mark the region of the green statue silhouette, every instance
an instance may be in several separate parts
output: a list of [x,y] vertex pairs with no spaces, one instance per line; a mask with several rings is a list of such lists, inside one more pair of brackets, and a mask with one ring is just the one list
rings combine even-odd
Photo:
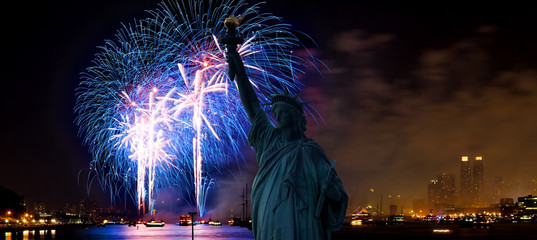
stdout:
[[229,69],[229,75],[232,80],[236,79],[241,101],[247,113],[251,126],[248,136],[249,145],[254,148],[259,169],[253,183],[252,190],[252,226],[255,238],[259,240],[272,239],[284,240],[289,239],[330,239],[330,232],[340,229],[344,221],[348,200],[347,195],[338,176],[335,171],[335,162],[331,164],[324,151],[316,142],[303,135],[306,128],[306,119],[303,112],[303,103],[285,93],[272,96],[271,103],[272,111],[277,122],[277,127],[272,126],[266,112],[260,107],[260,103],[248,78],[241,58],[236,49],[239,40],[234,29],[238,24],[239,20],[234,20],[236,25],[226,23],[228,30],[233,36],[224,37],[219,41],[226,44]]

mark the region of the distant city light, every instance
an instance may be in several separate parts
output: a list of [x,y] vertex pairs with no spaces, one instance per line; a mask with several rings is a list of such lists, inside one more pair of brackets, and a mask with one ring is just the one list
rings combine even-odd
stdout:
[[462,161],[466,161],[464,162],[468,161],[468,156],[462,156],[461,162]]
[[358,219],[353,220],[351,221],[351,225],[356,226],[362,225],[362,220]]
[[475,160],[482,160],[482,156],[476,156]]

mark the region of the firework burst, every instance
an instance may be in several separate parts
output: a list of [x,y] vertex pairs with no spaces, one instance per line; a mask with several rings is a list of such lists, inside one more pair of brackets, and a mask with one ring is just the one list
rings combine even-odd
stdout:
[[249,6],[242,1],[227,0],[217,4],[213,1],[191,1],[180,3],[171,2],[161,3],[158,9],[148,12],[151,17],[125,26],[117,32],[117,41],[107,40],[95,58],[92,66],[82,73],[82,81],[78,89],[75,111],[78,115],[76,122],[93,159],[90,166],[103,189],[110,192],[113,200],[123,191],[127,192],[143,211],[154,209],[154,200],[159,189],[174,188],[197,207],[203,217],[208,189],[214,182],[211,173],[218,173],[229,164],[241,159],[240,147],[245,145],[248,119],[241,105],[236,85],[228,79],[225,50],[218,42],[218,34],[224,30],[223,20],[233,14],[246,16],[240,30],[247,38],[238,50],[244,61],[250,80],[257,89],[262,103],[269,102],[265,96],[283,88],[296,93],[303,87],[294,76],[303,66],[304,61],[316,61],[313,57],[304,59],[291,55],[291,49],[300,47],[299,41],[290,31],[289,25],[281,23],[280,19],[270,14],[259,12],[259,3]]

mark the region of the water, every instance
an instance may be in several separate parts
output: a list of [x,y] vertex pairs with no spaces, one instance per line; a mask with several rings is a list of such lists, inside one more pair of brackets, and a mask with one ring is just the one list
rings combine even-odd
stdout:
[[[5,233],[4,239],[29,239],[47,239],[60,240],[69,239],[92,240],[104,239],[125,240],[174,239],[192,239],[192,230],[191,226],[180,226],[169,224],[162,227],[147,227],[143,225],[138,225],[138,227],[129,227],[126,225],[106,225],[106,227],[97,227],[74,229],[44,230],[38,231],[26,231],[19,233]],[[194,225],[194,239],[199,240],[214,240],[218,239],[231,240],[254,240],[253,232],[243,227],[200,225]]]
[[[488,227],[482,228],[462,227],[457,224],[423,224],[379,225],[373,225],[353,226],[345,225],[340,231],[332,233],[332,240],[363,239],[389,239],[404,240],[437,239],[478,240],[482,239],[493,240],[505,240],[509,239],[526,240],[537,240],[537,223],[522,223],[518,224],[504,223],[496,223]],[[125,225],[108,225],[104,227],[76,228],[67,228],[52,230],[43,230],[12,232],[1,232],[0,238],[12,240],[19,239],[50,240],[78,239],[82,240],[105,239],[134,240],[143,239],[147,240],[180,239],[192,239],[191,226],[180,226],[169,224],[163,227],[146,227],[142,225],[135,227],[129,227]],[[200,225],[195,225],[194,230],[196,240],[254,240],[253,232],[243,227]]]
[[420,223],[416,224],[410,223],[405,224],[387,225],[378,225],[368,224],[360,226],[344,226],[340,231],[332,233],[332,240],[362,239],[379,239],[404,240],[408,239],[417,240],[425,239],[429,240],[433,239],[482,240],[480,239],[493,240],[537,240],[537,223],[520,223],[516,224],[510,223],[495,223],[487,227],[463,227],[458,224],[436,224]]

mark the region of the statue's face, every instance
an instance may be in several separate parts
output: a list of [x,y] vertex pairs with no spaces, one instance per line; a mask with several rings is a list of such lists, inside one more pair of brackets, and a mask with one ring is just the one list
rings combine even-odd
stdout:
[[278,128],[291,128],[295,125],[299,123],[295,121],[297,113],[299,112],[292,106],[286,103],[275,103],[272,107],[272,111],[275,117],[278,124]]

